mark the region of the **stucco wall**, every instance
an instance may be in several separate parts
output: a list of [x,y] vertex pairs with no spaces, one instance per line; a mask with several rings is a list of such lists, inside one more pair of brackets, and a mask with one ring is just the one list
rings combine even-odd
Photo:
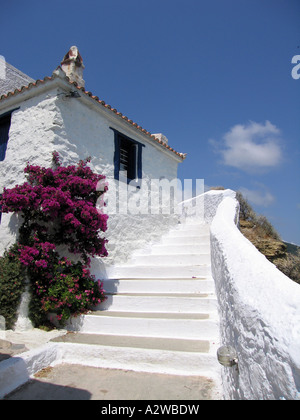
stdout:
[[238,203],[233,197],[225,197],[218,207],[211,225],[211,247],[212,271],[215,281],[220,310],[222,343],[234,347],[238,353],[239,371],[234,368],[223,368],[223,382],[226,399],[262,399],[266,400],[279,399],[300,399],[300,286],[281,273],[241,234],[236,225],[238,210]]
[[212,190],[204,193],[204,179],[203,181],[203,185],[199,185],[199,189],[200,191],[202,186],[202,192],[198,195],[190,199],[184,201],[178,204],[179,209],[178,211],[181,216],[181,220],[189,220],[196,219],[206,224],[211,224],[216,214],[219,205],[225,197],[230,197],[235,198],[235,192],[231,190]]
[[[0,163],[0,191],[5,187],[10,188],[17,184],[23,183],[25,179],[23,170],[27,162],[33,164],[49,166],[52,158],[51,153],[55,150],[60,153],[63,165],[73,164],[88,157],[92,158],[90,165],[95,172],[106,175],[110,186],[113,187],[114,169],[114,133],[111,127],[144,144],[142,161],[143,165],[143,184],[140,190],[128,187],[133,204],[137,202],[148,203],[148,191],[147,184],[152,178],[159,179],[163,177],[171,180],[177,177],[177,170],[178,162],[167,153],[144,139],[143,134],[124,123],[113,118],[110,111],[98,109],[83,98],[65,98],[61,89],[53,83],[53,89],[25,101],[19,102],[20,109],[13,113],[7,152],[5,161]],[[155,239],[162,234],[177,221],[177,216],[160,214],[154,215],[116,214],[116,208],[111,208],[113,188],[110,188],[105,198],[109,202],[106,211],[109,215],[108,230],[105,235],[109,242],[108,247],[109,255],[108,259],[94,261],[95,274],[105,278],[105,265],[114,264],[126,260],[134,250]],[[0,254],[11,244],[15,241],[19,223],[16,217],[3,214],[0,229]]]
[[[24,168],[29,161],[32,165],[50,166],[52,158],[51,153],[54,149],[54,134],[52,129],[55,125],[57,110],[56,101],[52,94],[42,94],[37,98],[30,99],[21,104],[20,108],[12,113],[12,118],[5,160],[0,163],[0,192],[2,192],[4,187],[11,188],[18,184],[25,182]],[[18,217],[3,213],[0,228],[0,255],[2,255],[5,249],[15,242],[18,230],[19,222]],[[10,106],[7,110],[0,111],[1,114],[13,108],[15,108]]]
[[[91,155],[91,167],[95,172],[104,174],[109,180],[109,190],[105,198],[108,205],[105,210],[109,216],[108,229],[105,235],[109,242],[108,247],[109,256],[105,259],[98,259],[93,262],[94,271],[101,277],[106,277],[106,266],[126,261],[135,249],[142,247],[162,234],[177,221],[176,216],[144,214],[132,214],[129,204],[137,202],[135,208],[140,204],[148,204],[148,186],[151,180],[163,177],[171,180],[177,177],[177,163],[160,150],[143,140],[129,128],[120,126],[101,115],[97,111],[86,106],[77,100],[73,100],[72,107],[68,101],[61,100],[59,104],[59,123],[55,129],[55,140],[56,148],[63,158],[64,164],[70,163]],[[143,168],[143,182],[141,190],[122,184],[122,191],[127,191],[128,203],[128,211],[122,209],[122,214],[119,214],[119,206],[114,206],[116,201],[114,195],[115,187],[113,158],[114,160],[114,132],[109,127],[116,128],[124,134],[144,144],[142,160]]]

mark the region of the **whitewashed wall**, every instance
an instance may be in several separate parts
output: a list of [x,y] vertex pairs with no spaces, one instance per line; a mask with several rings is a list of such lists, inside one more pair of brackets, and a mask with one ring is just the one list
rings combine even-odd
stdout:
[[[4,187],[8,188],[12,188],[16,185],[25,182],[24,169],[28,161],[34,165],[50,166],[52,158],[51,153],[54,149],[54,134],[51,128],[54,126],[57,113],[56,101],[52,94],[47,93],[41,95],[37,98],[30,99],[20,105],[16,103],[16,106],[11,106],[6,110],[1,110],[0,113],[3,113],[18,106],[21,108],[13,112],[5,160],[0,163],[0,192],[2,192]],[[19,222],[18,218],[9,214],[2,214],[2,219],[0,227],[0,256],[16,239],[18,230]]]
[[226,399],[241,399],[250,400],[261,399],[266,400],[289,399],[293,400],[300,399],[300,286],[284,275],[257,250],[240,232],[236,225],[238,210],[238,203],[233,197],[229,197],[220,192],[224,199],[219,205],[211,225],[211,244],[212,272],[215,280],[220,310],[222,343],[235,348],[238,354],[239,366],[238,372],[233,368],[223,368],[223,382]]
[[218,207],[225,197],[230,197],[235,198],[236,193],[231,190],[212,190],[204,193],[204,183],[199,185],[199,189],[203,191],[200,195],[184,201],[178,204],[178,212],[181,216],[180,218],[182,222],[196,220],[210,225],[215,217]]
[[[73,164],[90,156],[92,158],[90,166],[96,172],[107,176],[110,186],[114,181],[114,133],[111,127],[144,144],[143,151],[143,178],[144,182],[163,177],[170,180],[177,177],[177,170],[178,162],[156,146],[146,141],[142,133],[115,118],[108,109],[99,110],[99,106],[86,99],[65,98],[60,89],[54,85],[53,89],[20,103],[20,109],[13,113],[10,135],[5,161],[0,163],[0,191],[5,187],[10,188],[25,181],[23,170],[28,161],[32,164],[50,166],[52,157],[51,153],[55,150],[60,153],[63,165]],[[161,215],[111,214],[109,205],[106,212],[110,215],[106,237],[109,241],[108,247],[109,257],[105,259],[97,259],[94,263],[95,274],[104,277],[106,270],[105,266],[124,261],[129,257],[134,250],[156,239],[177,221],[177,216]],[[11,244],[15,241],[18,228],[17,217],[3,214],[0,229],[0,255]],[[148,188],[143,188],[139,191],[131,188],[133,202],[136,202],[136,194],[139,194],[141,203],[148,202]],[[106,197],[109,204],[112,187]]]

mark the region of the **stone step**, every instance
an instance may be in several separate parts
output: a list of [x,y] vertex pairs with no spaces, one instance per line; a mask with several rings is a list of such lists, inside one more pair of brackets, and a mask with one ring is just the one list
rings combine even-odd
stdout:
[[211,271],[210,264],[200,264],[176,266],[166,266],[158,267],[155,265],[151,266],[147,265],[142,265],[138,266],[132,265],[128,265],[107,267],[107,274],[108,278],[120,279],[125,278],[164,278],[168,279],[185,278],[190,278],[201,277],[211,275]]
[[103,317],[107,316],[109,314],[110,317],[128,317],[132,318],[155,319],[172,319],[177,320],[175,319],[184,320],[202,320],[210,318],[209,314],[201,313],[170,313],[166,312],[160,313],[133,312],[124,312],[102,311],[92,311],[88,314]]
[[216,357],[216,346],[207,340],[160,338],[92,334],[70,333],[62,337],[52,340],[64,347],[60,349],[61,356],[61,361],[63,364],[65,358],[67,363],[82,364],[99,367],[118,369],[124,369],[143,372],[151,372],[186,375],[203,376],[214,378],[219,367]]
[[219,332],[217,305],[214,282],[211,276],[210,245],[209,227],[196,223],[178,226],[162,237],[160,242],[142,250],[135,251],[132,258],[127,264],[107,268],[107,280],[103,281],[108,299],[91,313],[71,320],[66,328],[70,331],[77,331],[55,341],[68,346],[68,360],[73,358],[74,362],[89,355],[89,360],[104,367],[109,367],[133,370],[197,375],[202,374],[210,375],[218,365],[216,358],[216,348]]
[[203,223],[192,222],[190,223],[180,223],[175,227],[172,229],[170,230],[182,230],[187,232],[190,231],[196,231],[200,234],[209,234],[210,232],[210,226],[208,225],[203,224]]
[[107,300],[99,305],[96,309],[99,310],[124,311],[139,312],[168,312],[199,313],[210,313],[216,309],[217,302],[215,296],[210,294],[161,294],[141,294],[135,293],[127,294],[123,294],[107,295]]
[[152,246],[147,249],[141,250],[134,252],[133,256],[152,255],[175,255],[179,254],[183,255],[196,254],[205,254],[210,252],[210,244],[206,244],[186,245],[170,243],[171,244],[157,244]]
[[183,237],[196,238],[194,237],[199,238],[203,240],[206,240],[210,238],[210,234],[209,231],[205,231],[199,230],[196,227],[195,229],[191,227],[190,229],[183,228],[181,229],[174,229],[170,230],[167,234],[164,235],[164,237],[169,237],[175,238],[173,237],[179,238]]
[[165,279],[159,278],[155,279],[151,278],[137,279],[125,279],[115,280],[109,279],[103,281],[104,290],[108,293],[130,293],[132,292],[141,293],[209,293],[214,292],[215,288],[214,282],[211,277],[201,277],[203,278],[187,279],[182,278],[176,279]]
[[179,266],[183,266],[201,264],[210,264],[210,253],[202,254],[192,254],[186,254],[164,255],[144,255],[136,256],[131,259],[130,264],[133,264],[137,266],[151,266],[155,265],[156,267],[160,267],[173,266],[171,267]]
[[186,245],[196,246],[197,245],[210,245],[210,236],[206,235],[198,236],[179,236],[173,235],[171,236],[163,236],[159,244],[162,245],[170,245],[168,244],[181,246]]
[[161,313],[125,312],[98,311],[72,320],[66,328],[70,331],[76,331],[87,334],[109,334],[131,336],[148,337],[194,339],[208,340],[213,338],[218,332],[218,325],[216,321],[210,318],[208,314],[196,313],[195,314]]
[[108,346],[123,348],[148,349],[177,352],[198,353],[208,353],[210,349],[210,344],[208,340],[163,338],[155,337],[143,337],[105,334],[93,334],[69,333],[64,336],[57,337],[51,341],[56,342],[73,343],[93,345]]

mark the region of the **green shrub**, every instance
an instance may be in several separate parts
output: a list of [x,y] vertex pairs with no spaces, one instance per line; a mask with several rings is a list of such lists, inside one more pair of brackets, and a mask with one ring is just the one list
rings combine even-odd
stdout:
[[80,262],[74,263],[64,257],[60,258],[57,252],[53,252],[51,256],[51,265],[48,259],[48,267],[46,271],[42,266],[38,268],[30,266],[28,270],[31,281],[31,291],[32,297],[29,308],[29,315],[32,322],[35,327],[40,327],[48,324],[48,315],[52,314],[56,315],[53,319],[54,323],[58,322],[62,327],[70,317],[86,313],[91,309],[106,299],[100,280],[96,281],[95,277],[91,274],[89,268]]
[[17,319],[17,313],[21,300],[21,296],[25,289],[25,280],[24,269],[19,261],[16,251],[16,247],[14,245],[10,250],[6,251],[3,257],[0,257],[0,315],[4,317],[6,326],[6,329],[12,329]]

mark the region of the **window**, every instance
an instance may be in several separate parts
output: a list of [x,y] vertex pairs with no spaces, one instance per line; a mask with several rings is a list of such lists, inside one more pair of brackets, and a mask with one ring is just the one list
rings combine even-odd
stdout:
[[120,136],[120,171],[126,179],[133,180],[137,178],[137,167],[136,163],[137,145],[131,142],[125,138]]
[[116,180],[127,179],[127,183],[131,183],[134,179],[139,185],[139,182],[142,178],[142,150],[144,145],[126,136],[114,129],[113,129],[115,136],[115,144],[114,167],[114,176]]
[[11,123],[11,112],[9,113],[4,115],[1,117],[0,115],[0,161],[4,161],[6,153],[7,145],[9,137],[9,131]]

